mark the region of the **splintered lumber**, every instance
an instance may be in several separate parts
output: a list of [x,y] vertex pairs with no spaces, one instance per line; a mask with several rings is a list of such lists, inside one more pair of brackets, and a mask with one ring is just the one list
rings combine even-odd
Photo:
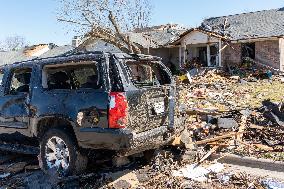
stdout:
[[198,161],[197,165],[198,165],[208,158],[210,156],[211,156],[212,153],[216,152],[216,150],[220,147],[218,146],[214,146],[211,150]]
[[207,139],[206,139],[199,141],[194,142],[195,145],[198,145],[210,143],[216,141],[227,138],[231,138],[232,137],[237,136],[243,133],[244,132],[232,132],[219,136]]
[[260,144],[253,144],[253,147],[254,145],[257,149],[265,151],[274,151],[274,148],[270,147],[266,145]]
[[266,128],[264,126],[254,125],[256,124],[251,124],[249,127],[249,128],[254,129],[262,130]]
[[226,147],[231,146],[231,144],[225,143],[220,143],[217,141],[215,142],[210,142],[206,144],[214,146],[218,145],[219,146]]
[[175,138],[171,145],[173,146],[177,146],[181,144],[181,136],[179,136],[175,137]]
[[243,115],[241,118],[241,122],[239,128],[239,132],[242,132],[241,134],[237,135],[237,140],[241,141],[243,136],[243,131],[245,130],[247,120],[247,116]]
[[211,109],[195,108],[190,108],[192,109],[187,109],[186,112],[187,115],[197,115],[195,114],[202,115],[219,115],[225,112],[221,112],[216,109]]

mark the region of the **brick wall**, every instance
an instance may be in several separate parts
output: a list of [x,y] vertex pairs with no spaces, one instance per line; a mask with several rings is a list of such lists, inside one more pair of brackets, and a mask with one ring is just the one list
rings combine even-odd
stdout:
[[[227,46],[222,52],[222,65],[224,66],[228,64],[230,65],[233,64],[240,64],[241,62],[241,44],[237,43],[239,44],[230,44],[230,46]],[[224,45],[223,46],[224,48]]]
[[[283,40],[282,44],[280,40],[273,40],[261,41],[255,42],[255,60],[263,64],[279,69],[280,67],[280,53],[282,54],[281,58],[283,63],[282,64],[284,67],[284,39],[281,40]],[[241,43],[236,43],[238,44],[231,44],[225,48],[222,52],[222,64],[223,66],[227,64],[237,64],[241,63],[242,59],[241,54]],[[282,50],[280,52],[280,45]]]
[[265,41],[255,42],[255,60],[258,61],[263,64],[279,69],[280,67],[280,53],[279,44],[279,40],[269,40]]

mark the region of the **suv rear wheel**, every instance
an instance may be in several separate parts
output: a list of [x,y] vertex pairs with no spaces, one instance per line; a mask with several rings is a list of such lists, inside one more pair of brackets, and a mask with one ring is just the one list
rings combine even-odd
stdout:
[[73,139],[73,138],[68,135],[63,131],[59,129],[49,129],[45,134],[42,139],[40,143],[40,159],[42,163],[42,167],[45,172],[50,169],[54,169],[61,175],[66,176],[79,173],[85,170],[87,165],[87,158],[81,155],[76,144]]

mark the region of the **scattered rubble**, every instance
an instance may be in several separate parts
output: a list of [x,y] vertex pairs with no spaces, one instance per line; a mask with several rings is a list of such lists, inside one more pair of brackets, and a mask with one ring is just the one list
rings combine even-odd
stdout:
[[190,135],[188,142],[184,142],[187,148],[193,150],[200,150],[200,148],[205,148],[209,149],[219,145],[221,151],[225,151],[246,155],[259,155],[260,152],[283,152],[284,126],[284,117],[283,106],[284,86],[281,82],[282,76],[275,75],[267,77],[266,72],[254,72],[242,70],[242,74],[232,75],[219,69],[201,69],[190,72],[194,74],[191,84],[179,84],[181,90],[179,97],[182,108],[187,113],[187,131]]
[[14,155],[0,156],[0,186],[11,188],[35,188],[39,187],[44,188],[97,188],[106,189],[110,188],[119,189],[133,188],[140,189],[161,189],[168,188],[172,189],[185,188],[236,188],[277,189],[284,188],[283,183],[274,179],[261,178],[243,173],[228,171],[226,164],[221,164],[220,158],[212,159],[213,154],[236,154],[240,155],[267,158],[284,162],[284,103],[283,99],[284,89],[283,77],[278,75],[268,76],[262,73],[247,73],[242,70],[242,74],[232,75],[217,69],[202,69],[200,70],[193,70],[187,84],[179,83],[179,108],[186,113],[186,129],[173,141],[173,145],[178,147],[156,150],[149,164],[140,156],[127,159],[119,158],[114,159],[114,166],[105,162],[100,166],[90,169],[88,173],[78,176],[62,178],[52,173],[46,174],[39,170],[39,166],[32,160]]

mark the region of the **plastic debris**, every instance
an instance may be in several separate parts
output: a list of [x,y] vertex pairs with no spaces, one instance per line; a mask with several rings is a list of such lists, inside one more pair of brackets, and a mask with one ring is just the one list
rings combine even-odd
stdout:
[[284,182],[280,182],[275,180],[271,178],[267,178],[269,179],[262,180],[262,182],[263,186],[267,188],[268,189],[284,189]]
[[213,164],[206,168],[201,166],[196,166],[196,164],[187,165],[185,168],[181,168],[180,170],[171,172],[173,173],[171,174],[176,177],[183,177],[194,180],[199,182],[203,182],[208,180],[208,177],[210,173],[218,173],[222,171],[225,168],[223,164],[219,163],[215,163],[217,164]]

